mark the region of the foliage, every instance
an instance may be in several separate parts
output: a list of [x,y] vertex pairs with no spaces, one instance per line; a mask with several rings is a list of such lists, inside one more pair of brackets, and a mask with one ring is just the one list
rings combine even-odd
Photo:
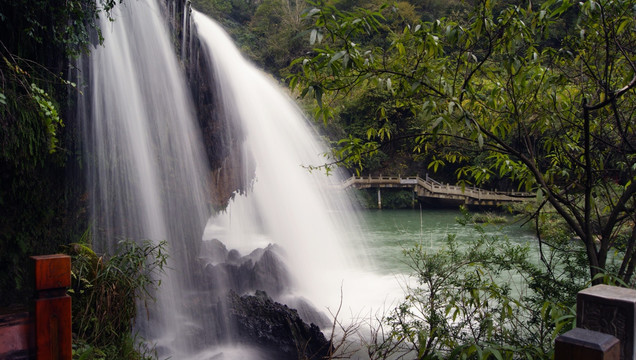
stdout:
[[89,49],[90,45],[98,40],[97,17],[102,11],[108,14],[110,9],[117,4],[118,0],[72,0],[63,2],[15,0],[0,2],[0,291],[3,295],[0,301],[2,305],[23,301],[31,292],[25,273],[28,268],[28,256],[57,252],[60,246],[78,238],[85,227],[86,217],[82,194],[84,186],[77,161],[78,147],[77,125],[69,115],[74,84],[66,80],[70,59]]
[[[475,226],[476,238],[469,244],[460,244],[452,234],[448,237],[445,248],[431,253],[421,244],[404,252],[413,271],[414,281],[408,284],[405,299],[382,319],[382,325],[373,332],[374,339],[368,350],[371,359],[402,358],[435,359],[457,358],[466,359],[551,359],[553,352],[553,345],[555,337],[573,327],[574,317],[572,313],[575,302],[575,293],[587,285],[585,274],[571,274],[548,279],[532,257],[528,245],[515,244],[504,238],[485,234],[481,226]],[[543,287],[550,282],[562,292],[562,297],[553,297]],[[461,221],[465,226],[472,218],[466,213]],[[575,285],[576,289],[567,289],[562,286],[567,282]],[[562,266],[553,263],[553,270]]]
[[[39,161],[46,156],[46,152],[55,153],[58,142],[58,129],[63,126],[58,110],[58,105],[49,93],[36,84],[37,70],[38,69],[10,54],[2,52],[4,62],[0,67],[0,81],[4,84],[0,114],[3,120],[0,124],[2,132],[0,136],[3,146],[0,155],[7,162],[11,161],[23,168],[33,167]],[[59,84],[65,84],[64,80],[55,78]],[[21,66],[21,63],[29,67]]]
[[48,1],[16,0],[0,4],[0,35],[0,43],[15,55],[37,61],[46,59],[46,55],[51,56],[51,52],[57,53],[56,49],[61,49],[68,56],[77,56],[83,52],[87,52],[91,43],[91,32],[95,31],[101,40],[100,32],[97,22],[99,15],[103,12],[110,17],[110,10],[123,0],[101,0],[97,1],[83,0],[70,0],[61,5]]
[[[28,256],[59,251],[56,245],[66,242],[80,231],[82,216],[78,197],[81,190],[80,179],[66,179],[65,172],[74,166],[65,167],[65,161],[72,147],[68,142],[62,144],[64,124],[55,97],[55,85],[67,86],[66,82],[48,72],[42,66],[18,57],[0,47],[0,91],[2,95],[0,105],[0,275],[0,288],[10,294],[1,298],[0,303],[17,301],[29,292],[29,282],[25,281],[25,272],[28,267]],[[52,83],[43,81],[39,76],[44,73],[51,79]],[[65,189],[66,180],[71,187]]]
[[193,0],[192,2],[194,7],[198,10],[218,19],[223,17],[227,17],[240,24],[246,24],[254,14],[255,9],[258,7],[258,1],[244,0]]
[[149,347],[134,336],[130,334],[124,334],[121,344],[100,347],[92,346],[88,344],[83,340],[75,339],[72,346],[73,354],[72,356],[73,360],[108,360],[112,359],[133,360],[152,360],[157,359],[155,350]]
[[[347,13],[329,6],[316,7],[306,13],[315,21],[314,54],[297,59],[295,64],[302,64],[304,72],[290,77],[290,85],[303,96],[315,98],[316,116],[327,122],[335,113],[328,105],[358,88],[375,89],[391,96],[392,106],[410,114],[409,133],[394,134],[392,125],[400,119],[389,117],[379,108],[376,124],[369,124],[366,136],[344,136],[336,153],[336,162],[362,165],[365,155],[377,153],[379,146],[399,135],[414,140],[413,152],[427,155],[431,170],[448,163],[457,164],[457,178],[464,184],[483,184],[496,178],[505,178],[521,189],[537,192],[539,204],[550,204],[586,250],[591,280],[606,269],[609,252],[620,250],[619,275],[625,283],[629,282],[636,266],[636,225],[634,207],[636,165],[634,123],[636,73],[633,61],[636,38],[634,10],[632,1],[586,1],[574,4],[566,0],[549,0],[539,5],[499,4],[493,1],[478,1],[469,17],[411,24],[399,32],[391,32],[386,45],[364,40],[381,30],[384,17],[381,12],[363,9]],[[561,30],[573,11],[578,15],[562,42],[556,43],[549,35],[553,29]]]
[[309,47],[303,36],[310,25],[300,16],[308,6],[304,0],[264,0],[258,7],[248,27],[256,36],[255,60],[263,66],[267,71],[280,76],[284,75],[284,70],[291,62],[295,58],[307,52]]
[[504,224],[508,222],[508,218],[506,216],[491,212],[483,212],[481,213],[477,213],[472,216],[472,221],[476,223],[497,224]]
[[69,292],[73,298],[73,332],[76,340],[75,347],[75,358],[84,359],[137,359],[142,357],[139,351],[148,352],[145,348],[137,349],[133,335],[133,322],[138,311],[137,306],[153,299],[153,292],[160,284],[160,275],[166,263],[165,241],[156,244],[148,240],[138,243],[127,240],[120,242],[118,252],[108,258],[95,254],[86,244],[76,243],[69,246],[72,257],[72,284]]
[[[414,207],[416,199],[414,199],[413,192],[409,190],[383,188],[381,192],[382,209],[410,209]],[[354,195],[360,206],[367,209],[378,209],[378,204],[377,189],[365,189],[361,190],[356,190]]]

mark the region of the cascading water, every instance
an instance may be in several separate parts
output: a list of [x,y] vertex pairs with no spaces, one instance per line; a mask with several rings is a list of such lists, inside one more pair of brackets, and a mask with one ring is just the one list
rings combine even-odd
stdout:
[[[223,346],[226,359],[258,359],[264,356],[241,348],[228,350],[235,340],[235,330],[227,314],[228,305],[225,298],[229,291],[244,293],[262,289],[293,307],[307,308],[305,298],[322,310],[339,306],[342,288],[350,307],[369,304],[369,288],[355,260],[363,251],[349,202],[339,186],[342,179],[319,171],[310,172],[301,165],[320,165],[325,149],[293,103],[266,76],[244,60],[226,34],[208,18],[193,10],[192,18],[200,41],[214,67],[213,75],[225,120],[240,123],[244,132],[243,163],[255,165],[254,177],[243,181],[252,185],[245,195],[237,194],[226,211],[210,219],[207,168],[190,98],[156,0],[128,1],[114,10],[115,21],[101,20],[105,47],[97,47],[80,67],[87,85],[80,107],[86,112],[85,139],[92,207],[94,243],[97,252],[113,252],[120,238],[165,240],[169,243],[170,261],[149,320],[145,315],[138,316],[139,329],[146,340],[156,344],[162,356],[178,359],[206,359],[217,356]],[[377,299],[386,287],[378,286]],[[311,311],[300,311],[307,317],[313,316]]]
[[305,297],[321,310],[335,311],[341,304],[356,317],[379,308],[394,300],[387,293],[397,296],[402,292],[394,277],[377,274],[369,270],[365,250],[354,209],[348,195],[340,188],[344,178],[337,172],[329,176],[321,170],[308,171],[307,167],[324,164],[326,148],[292,100],[267,76],[244,58],[225,31],[205,15],[193,10],[192,15],[198,35],[213,65],[216,85],[228,118],[241,123],[245,133],[244,153],[248,160],[256,164],[255,177],[251,191],[244,196],[236,196],[226,212],[213,217],[206,228],[204,239],[215,238],[244,253],[271,243],[279,244],[287,255],[285,261],[293,275],[288,292],[276,298],[294,306],[294,295]]
[[97,252],[112,253],[121,238],[168,241],[170,260],[157,297],[157,305],[148,321],[145,316],[138,316],[143,337],[150,339],[165,339],[170,353],[177,354],[180,340],[175,334],[183,331],[180,324],[190,321],[184,311],[183,295],[193,282],[192,275],[204,225],[210,214],[207,204],[209,196],[206,190],[209,171],[202,155],[200,135],[195,125],[192,103],[169,40],[160,7],[155,0],[138,0],[115,8],[111,14],[116,20],[112,22],[102,17],[100,24],[104,39],[104,46],[96,47],[80,67],[85,69],[84,80],[88,85],[80,100],[89,103],[82,106],[86,111],[85,139],[92,207],[94,246]]
[[[352,256],[350,247],[356,244],[355,220],[351,219],[352,208],[340,186],[342,178],[336,174],[328,176],[321,170],[310,171],[303,166],[315,166],[324,163],[326,149],[294,103],[279,88],[273,81],[243,58],[231,39],[222,28],[204,15],[194,10],[192,16],[196,25],[196,30],[213,65],[217,88],[228,118],[241,123],[246,135],[244,154],[256,164],[255,178],[251,191],[245,196],[236,197],[227,211],[211,220],[206,233],[207,238],[217,238],[228,246],[244,252],[273,243],[279,244],[287,254],[286,262],[292,270],[295,279],[292,290],[321,305],[338,304],[342,275],[356,268],[352,263],[358,256]],[[354,251],[363,252],[363,247],[357,247]]]

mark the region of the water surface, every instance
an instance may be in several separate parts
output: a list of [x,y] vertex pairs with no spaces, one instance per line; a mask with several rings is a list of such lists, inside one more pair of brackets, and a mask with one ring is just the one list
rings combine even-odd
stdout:
[[[479,235],[472,225],[462,225],[457,221],[464,216],[459,210],[443,210],[423,209],[421,210],[366,210],[360,212],[362,222],[360,226],[368,248],[367,252],[373,262],[375,271],[386,274],[402,274],[411,272],[402,253],[418,244],[434,253],[444,245],[449,234],[455,234],[460,243],[469,246]],[[483,225],[487,234],[508,237],[512,242],[520,244],[529,244],[533,249],[536,242],[535,236],[528,225],[521,228],[521,223],[514,221],[513,217],[509,216],[509,223],[501,225]]]

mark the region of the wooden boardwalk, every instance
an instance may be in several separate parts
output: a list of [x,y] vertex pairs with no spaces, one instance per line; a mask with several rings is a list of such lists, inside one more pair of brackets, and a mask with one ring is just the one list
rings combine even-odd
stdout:
[[474,187],[465,187],[454,185],[440,183],[427,176],[424,179],[418,176],[412,177],[388,177],[384,176],[376,177],[360,177],[352,176],[343,183],[343,188],[354,187],[359,189],[374,188],[378,188],[378,206],[381,207],[381,188],[395,188],[412,189],[414,194],[418,199],[426,201],[436,200],[442,203],[453,204],[462,204],[472,206],[496,206],[511,203],[527,201],[532,199],[536,196],[530,193],[518,192],[507,192],[486,190]]

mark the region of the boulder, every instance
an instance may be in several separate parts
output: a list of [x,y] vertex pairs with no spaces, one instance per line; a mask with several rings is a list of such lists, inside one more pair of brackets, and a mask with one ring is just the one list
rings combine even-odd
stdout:
[[[247,256],[236,258],[236,255],[228,256],[233,253],[225,251],[224,256],[229,262],[210,262],[204,266],[203,275],[208,288],[223,292],[231,289],[240,294],[262,290],[276,297],[288,289],[291,283],[289,272],[281,259],[276,247],[270,245],[264,249],[257,249]],[[207,247],[214,246],[218,253],[223,253],[224,245],[219,241],[218,244],[213,243]]]
[[220,263],[225,262],[228,258],[228,251],[226,247],[222,242],[217,239],[211,239],[202,241],[200,252],[200,257],[207,260],[207,262],[212,263]]
[[237,341],[244,344],[258,347],[267,358],[279,360],[320,359],[327,357],[332,349],[332,345],[315,324],[307,324],[300,317],[297,311],[285,305],[275,302],[263,291],[256,291],[256,295],[248,295],[240,296],[231,290],[229,296],[230,317],[236,325],[237,335]]

